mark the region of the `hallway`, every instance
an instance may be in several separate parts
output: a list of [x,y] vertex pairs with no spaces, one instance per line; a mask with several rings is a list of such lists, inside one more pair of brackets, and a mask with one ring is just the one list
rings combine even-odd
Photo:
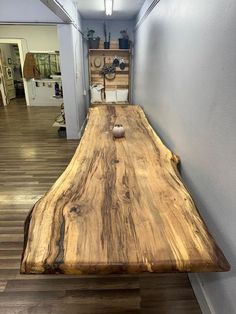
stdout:
[[48,189],[65,168],[77,147],[78,141],[67,141],[58,137],[55,129],[51,127],[51,123],[59,109],[55,107],[29,107],[12,104],[6,108],[0,107],[0,185],[1,189],[0,200],[0,299],[1,306],[0,314],[25,313],[35,314],[86,313],[142,313],[146,314],[157,313],[189,313],[196,314],[201,313],[186,274],[174,274],[147,276],[130,276],[80,277],[61,275],[56,276],[44,275],[19,275],[19,269],[23,240],[23,225],[27,214],[33,205]]
[[[138,0],[134,1],[116,0],[1,0],[0,21],[0,275],[0,314],[92,314],[101,313],[186,314],[191,313],[236,314],[236,219],[235,202],[236,180],[235,160],[236,152],[236,62],[236,0],[207,1],[181,0]],[[29,212],[37,201],[34,210],[28,220],[29,228],[24,231],[24,224]],[[109,276],[110,271],[123,274]],[[20,265],[25,275],[19,274]],[[24,255],[21,262],[24,238]],[[135,107],[142,108],[139,114]],[[80,149],[75,153],[80,142]]]

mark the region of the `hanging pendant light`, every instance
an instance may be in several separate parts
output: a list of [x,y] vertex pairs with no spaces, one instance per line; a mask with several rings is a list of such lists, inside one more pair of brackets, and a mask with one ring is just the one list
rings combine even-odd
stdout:
[[105,0],[105,12],[107,16],[111,16],[112,15],[113,5],[113,0]]

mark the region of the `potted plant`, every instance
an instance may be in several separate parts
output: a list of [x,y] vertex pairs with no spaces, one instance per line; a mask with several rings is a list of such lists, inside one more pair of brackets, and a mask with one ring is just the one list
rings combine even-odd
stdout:
[[95,31],[91,29],[88,29],[87,35],[88,45],[89,49],[98,49],[99,47],[100,41],[100,37],[95,37]]
[[110,49],[110,42],[111,34],[109,31],[108,41],[107,38],[107,29],[105,21],[104,24],[104,35],[105,39],[104,44],[104,49]]
[[120,33],[122,37],[123,38],[119,38],[119,49],[129,49],[130,47],[130,43],[129,36],[127,32],[127,30],[121,30]]

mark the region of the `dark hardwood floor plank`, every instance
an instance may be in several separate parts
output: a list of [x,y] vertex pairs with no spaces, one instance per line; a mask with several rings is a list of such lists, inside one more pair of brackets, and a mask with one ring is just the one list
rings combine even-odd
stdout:
[[109,290],[122,289],[126,290],[131,289],[139,289],[139,278],[137,277],[124,278],[120,277],[83,278],[78,278],[64,279],[59,278],[54,280],[48,279],[35,279],[27,280],[23,279],[13,280],[9,280],[6,289],[7,292],[14,291],[49,291],[80,290]]
[[0,280],[0,293],[5,291],[6,285],[7,285],[7,281]]
[[58,305],[40,304],[25,306],[17,306],[7,307],[5,306],[0,309],[0,314],[62,314],[66,313],[71,314],[137,314],[141,313],[139,308],[131,308],[128,306],[121,308],[117,308],[111,305],[101,306],[84,305],[70,304],[71,305],[66,304],[66,305],[62,304]]

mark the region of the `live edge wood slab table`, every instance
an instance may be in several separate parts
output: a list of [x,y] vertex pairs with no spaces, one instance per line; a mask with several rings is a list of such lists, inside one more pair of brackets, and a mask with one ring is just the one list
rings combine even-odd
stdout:
[[[27,219],[25,226],[25,242],[21,265],[21,273],[101,274],[118,273],[227,271],[230,267],[223,254],[208,231],[196,208],[192,199],[182,181],[177,168],[179,160],[162,142],[153,130],[147,120],[142,109],[138,106],[111,106],[101,105],[90,109],[87,125],[83,136],[74,156],[66,169],[52,187],[34,206]],[[127,133],[123,139],[113,139],[112,130],[115,123],[123,124]]]

